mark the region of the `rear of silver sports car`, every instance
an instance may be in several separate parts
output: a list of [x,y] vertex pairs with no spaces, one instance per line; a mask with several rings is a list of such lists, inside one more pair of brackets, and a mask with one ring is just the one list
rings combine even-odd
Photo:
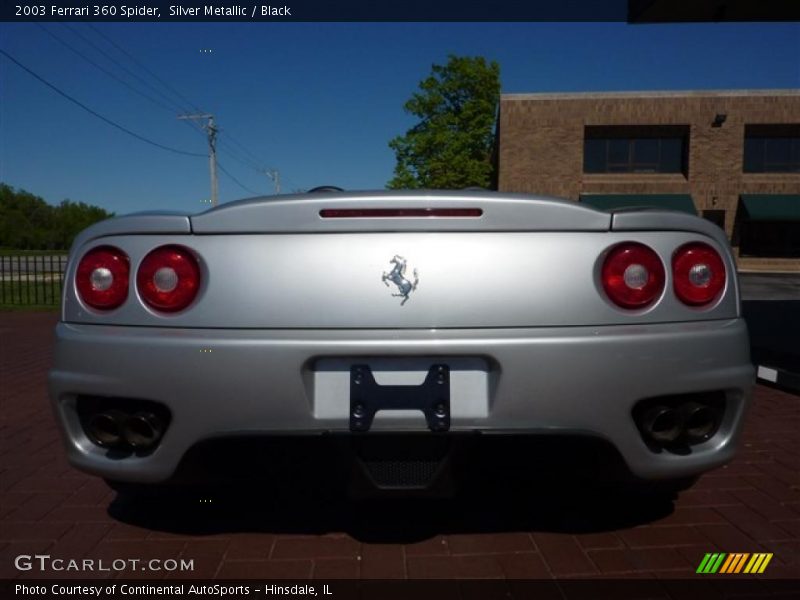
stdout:
[[[703,219],[679,213],[647,210],[607,213],[557,199],[511,194],[437,192],[317,193],[234,202],[195,216],[151,213],[117,218],[90,227],[77,238],[70,254],[50,385],[52,403],[64,433],[69,459],[74,466],[113,481],[143,484],[171,481],[194,450],[210,443],[251,439],[287,440],[307,459],[325,438],[350,449],[369,480],[380,488],[426,487],[438,477],[458,440],[590,440],[609,447],[635,479],[656,481],[690,478],[728,462],[734,454],[754,381],[733,259],[723,232]],[[257,463],[252,452],[233,453],[230,466],[246,470]],[[523,466],[543,458],[517,446],[513,457]],[[286,453],[275,449],[275,460],[287,460]]]

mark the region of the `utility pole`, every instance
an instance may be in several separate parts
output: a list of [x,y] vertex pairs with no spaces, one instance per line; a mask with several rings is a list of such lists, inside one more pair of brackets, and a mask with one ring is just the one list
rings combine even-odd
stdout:
[[195,120],[202,119],[206,119],[207,123],[202,126],[208,135],[209,151],[209,158],[211,189],[211,204],[213,208],[218,205],[218,189],[216,159],[216,137],[218,130],[215,124],[213,115],[209,114],[193,114],[191,115],[179,115],[177,119]]
[[279,171],[276,169],[260,169],[260,171],[266,175],[271,179],[274,184],[275,188],[275,194],[280,194],[281,192]]

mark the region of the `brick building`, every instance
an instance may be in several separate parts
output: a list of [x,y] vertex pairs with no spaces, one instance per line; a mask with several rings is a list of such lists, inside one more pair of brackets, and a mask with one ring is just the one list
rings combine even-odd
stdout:
[[605,209],[627,206],[658,206],[698,213],[724,228],[738,253],[740,268],[800,270],[800,90],[538,94],[506,94],[501,97],[497,137],[498,190],[559,196]]

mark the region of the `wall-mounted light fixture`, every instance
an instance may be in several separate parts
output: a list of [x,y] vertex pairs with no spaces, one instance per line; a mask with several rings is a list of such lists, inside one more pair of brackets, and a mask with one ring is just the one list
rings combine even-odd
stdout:
[[716,114],[714,119],[712,123],[712,127],[721,127],[724,122],[725,122],[727,118],[727,114],[721,113],[723,114]]

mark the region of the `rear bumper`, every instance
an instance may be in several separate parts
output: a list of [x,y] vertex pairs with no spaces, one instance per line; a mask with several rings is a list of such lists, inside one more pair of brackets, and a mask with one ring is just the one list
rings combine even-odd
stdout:
[[[315,406],[324,395],[316,387],[315,369],[321,360],[359,360],[428,357],[478,358],[486,367],[486,403],[484,415],[459,406],[457,394],[451,400],[451,431],[493,434],[576,434],[603,438],[617,448],[633,475],[647,480],[693,476],[723,464],[732,458],[754,382],[746,325],[742,319],[630,326],[465,330],[264,330],[186,329],[57,324],[55,364],[49,376],[51,400],[65,436],[69,460],[78,468],[113,480],[154,483],[170,478],[187,450],[201,441],[221,437],[260,434],[300,434],[349,431],[349,414]],[[158,448],[150,455],[119,458],[92,444],[83,432],[76,410],[76,398],[82,395],[144,399],[164,403],[172,412],[172,421]],[[648,449],[630,414],[634,405],[647,397],[724,389],[727,407],[718,433],[684,455]],[[388,427],[398,430],[421,430],[418,418],[390,420]]]

